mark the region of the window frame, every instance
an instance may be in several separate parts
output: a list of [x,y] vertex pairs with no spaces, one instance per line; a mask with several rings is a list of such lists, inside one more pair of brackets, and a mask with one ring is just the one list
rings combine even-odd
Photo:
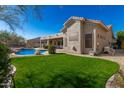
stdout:
[[92,48],[93,47],[92,42],[92,36],[93,38],[92,34],[85,34],[85,48]]

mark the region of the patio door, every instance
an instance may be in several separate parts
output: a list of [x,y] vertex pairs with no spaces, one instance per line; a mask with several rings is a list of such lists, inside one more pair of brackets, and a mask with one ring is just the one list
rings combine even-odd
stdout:
[[85,34],[85,47],[84,51],[85,53],[89,53],[89,52],[92,48],[92,34]]

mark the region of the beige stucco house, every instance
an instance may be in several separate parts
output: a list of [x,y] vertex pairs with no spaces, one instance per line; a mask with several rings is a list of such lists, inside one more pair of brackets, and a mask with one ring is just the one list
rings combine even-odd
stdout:
[[97,20],[93,20],[84,18],[82,17],[78,17],[72,16],[64,23],[64,27],[61,29],[61,33],[60,34],[52,35],[40,38],[40,47],[44,47],[42,46],[51,44],[56,46],[56,48],[63,48],[64,52],[70,53],[74,53],[81,54],[89,53],[90,50],[97,52],[95,53],[100,53],[102,52],[104,47],[109,46],[111,46],[112,43],[114,38],[112,30],[112,26],[111,25],[107,26],[101,21]]
[[63,31],[63,45],[64,51],[72,53],[76,53],[80,54],[87,53],[92,50],[98,53],[102,52],[104,47],[107,46],[111,46],[111,44],[113,40],[114,36],[113,37],[112,27],[111,25],[107,26],[101,21],[97,20],[86,19],[81,17],[70,17],[64,24],[64,26],[61,31],[62,33]]

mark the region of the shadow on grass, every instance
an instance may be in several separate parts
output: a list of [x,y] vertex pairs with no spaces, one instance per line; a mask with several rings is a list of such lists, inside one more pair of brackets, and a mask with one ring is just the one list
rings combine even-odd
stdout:
[[52,80],[48,82],[49,84],[50,85],[46,87],[53,88],[90,88],[94,87],[95,82],[96,84],[95,78],[96,80],[96,76],[91,76],[87,74],[75,72],[63,72],[65,73],[57,74],[50,79]]
[[47,80],[44,81],[41,74],[41,77],[36,75],[36,73],[30,73],[26,74],[25,79],[26,79],[26,83],[25,81],[21,81],[22,88],[23,87],[28,87],[37,88],[35,87],[40,88],[40,87],[43,88],[91,88],[96,87],[95,84],[97,84],[96,79],[97,81],[97,76],[93,75],[95,76],[92,75],[92,76],[89,74],[84,73],[80,73],[72,71],[69,71],[65,72],[56,74],[58,73],[55,74],[54,72],[55,75],[51,76],[48,75],[49,79],[48,78],[46,79],[47,78],[43,78]]

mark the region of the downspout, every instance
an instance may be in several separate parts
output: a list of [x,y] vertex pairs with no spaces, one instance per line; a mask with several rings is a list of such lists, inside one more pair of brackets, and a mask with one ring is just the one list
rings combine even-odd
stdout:
[[85,21],[81,20],[81,27],[80,36],[80,40],[81,38],[80,42],[81,46],[80,44],[81,50],[81,54],[85,53],[84,52],[84,22]]
[[96,54],[96,30],[95,28],[93,32],[94,38],[94,46],[93,50]]
[[80,28],[79,37],[78,37],[80,41],[79,40],[80,44],[80,54],[82,54],[82,21],[80,21]]

